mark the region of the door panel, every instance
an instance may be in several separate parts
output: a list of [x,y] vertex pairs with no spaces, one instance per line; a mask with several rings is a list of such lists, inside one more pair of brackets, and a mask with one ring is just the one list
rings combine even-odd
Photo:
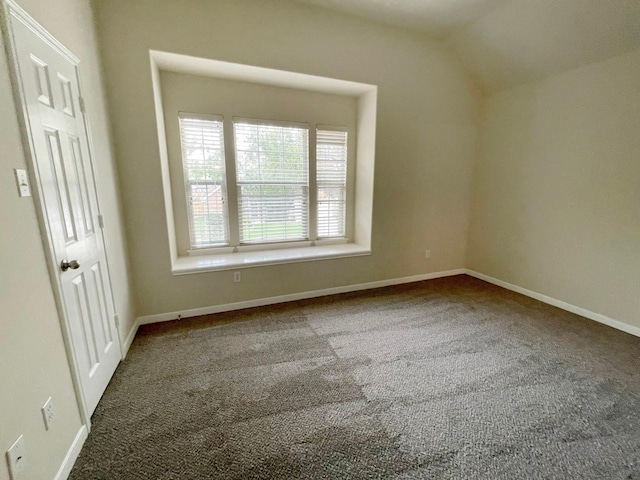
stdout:
[[52,185],[57,201],[63,227],[64,242],[68,245],[77,241],[74,219],[72,215],[72,204],[70,196],[68,179],[60,143],[59,131],[52,128],[45,127],[44,132],[47,151],[53,174]]
[[80,147],[79,139],[73,135],[69,135],[69,145],[74,167],[75,174],[78,184],[77,188],[80,194],[80,202],[81,214],[83,219],[84,235],[89,235],[94,233],[94,228],[93,219],[94,215],[90,200],[88,183],[87,182],[87,176]]
[[99,357],[94,334],[89,302],[84,273],[80,273],[71,282],[75,304],[75,309],[77,313],[82,336],[78,339],[82,350],[86,352],[86,364],[83,370],[91,372],[99,361]]
[[103,275],[100,264],[96,262],[90,269],[92,273],[92,281],[95,303],[98,310],[101,329],[101,344],[104,345],[104,351],[107,351],[113,341],[113,338],[108,318],[107,301],[105,291],[105,287],[103,283]]
[[[77,64],[65,52],[18,18],[10,17],[23,101],[26,107],[27,127],[37,180],[43,218],[51,246],[53,267],[60,289],[59,301],[67,322],[70,342],[82,393],[89,415],[93,412],[117,365],[121,355],[114,315],[103,237],[98,218],[98,203],[84,114],[81,108]],[[65,268],[60,268],[63,261],[70,262]]]

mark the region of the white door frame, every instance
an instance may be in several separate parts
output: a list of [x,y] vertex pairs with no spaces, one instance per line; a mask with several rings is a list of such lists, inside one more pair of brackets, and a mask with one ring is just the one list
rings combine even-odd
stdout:
[[[13,0],[0,0],[0,23],[8,59],[8,64],[24,151],[27,163],[34,201],[50,278],[55,300],[66,353],[82,423],[90,430],[91,416],[82,391],[79,371],[77,353],[73,348],[70,325],[63,298],[61,281],[58,273],[59,267],[55,257],[51,232],[46,219],[44,202],[38,170],[35,166],[35,152],[28,119],[28,110],[22,85],[20,80],[17,50],[11,22],[18,21],[24,24],[44,41],[78,69],[81,60],[54,37]],[[83,117],[89,154],[89,161],[92,167],[91,174],[96,191],[98,212],[101,218],[100,196],[95,176],[94,150],[87,115],[83,110]],[[107,276],[110,287],[113,312],[117,314],[115,303],[104,228],[99,228],[103,240],[107,269]],[[125,352],[118,322],[116,322],[119,349],[123,360]],[[78,86],[82,97],[82,86],[78,74]]]

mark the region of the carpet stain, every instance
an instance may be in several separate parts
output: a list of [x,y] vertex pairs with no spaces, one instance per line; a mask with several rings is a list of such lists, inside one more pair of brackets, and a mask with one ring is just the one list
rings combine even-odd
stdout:
[[305,409],[327,404],[346,402],[365,399],[360,387],[349,374],[357,366],[368,362],[363,362],[336,359],[330,363],[314,367],[286,377],[278,381],[267,389],[265,396],[259,400],[240,400],[234,403],[234,412],[233,421],[241,421],[287,412]]
[[[260,463],[241,471],[233,479],[267,479],[271,478],[308,479],[343,478],[383,479],[424,465],[425,459],[420,459],[401,450],[396,438],[391,437],[380,422],[370,419],[343,425],[337,425],[324,428],[303,440],[290,446],[287,452],[261,459]],[[429,460],[433,463],[445,461],[444,457],[434,458]]]

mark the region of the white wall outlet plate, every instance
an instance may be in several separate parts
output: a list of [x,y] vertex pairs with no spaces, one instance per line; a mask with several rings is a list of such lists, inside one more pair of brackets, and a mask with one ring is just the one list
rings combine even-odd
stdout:
[[239,271],[235,271],[233,274],[233,281],[237,283],[240,282],[241,282],[241,272]]
[[41,409],[46,430],[49,430],[51,422],[55,419],[55,415],[52,400],[50,396]]
[[26,170],[22,169],[14,169],[15,173],[18,190],[20,197],[27,197],[31,196],[31,193],[29,183],[28,175]]
[[425,258],[429,259],[431,257],[431,253],[430,250],[425,250]]
[[11,480],[21,480],[26,479],[24,472],[26,465],[26,449],[23,435],[20,435],[14,443],[9,449],[6,454],[9,471]]

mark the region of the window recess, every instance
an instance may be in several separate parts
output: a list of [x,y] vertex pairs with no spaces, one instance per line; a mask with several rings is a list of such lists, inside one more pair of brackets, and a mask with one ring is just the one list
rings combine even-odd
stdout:
[[[191,274],[286,263],[307,262],[367,255],[371,254],[377,106],[377,89],[375,85],[253,66],[150,50],[149,55],[153,96],[155,109],[159,157],[165,209],[169,258],[173,275]],[[234,115],[307,122],[310,126],[308,133],[309,151],[307,197],[308,216],[307,221],[308,239],[262,243],[240,243],[240,230],[233,122]],[[220,186],[218,179],[208,183],[187,173],[182,156],[179,112],[211,112],[223,115],[222,128],[224,135],[224,179],[222,185],[226,233],[208,225],[197,235],[199,223],[194,221],[198,211],[187,192],[197,185]],[[332,185],[321,178],[317,184],[316,158],[317,154],[316,130],[333,130],[319,125],[347,125],[348,141],[346,224],[343,237],[326,237],[337,232],[335,228],[323,227],[322,214],[318,215],[318,194]],[[187,114],[188,118],[211,116]]]

